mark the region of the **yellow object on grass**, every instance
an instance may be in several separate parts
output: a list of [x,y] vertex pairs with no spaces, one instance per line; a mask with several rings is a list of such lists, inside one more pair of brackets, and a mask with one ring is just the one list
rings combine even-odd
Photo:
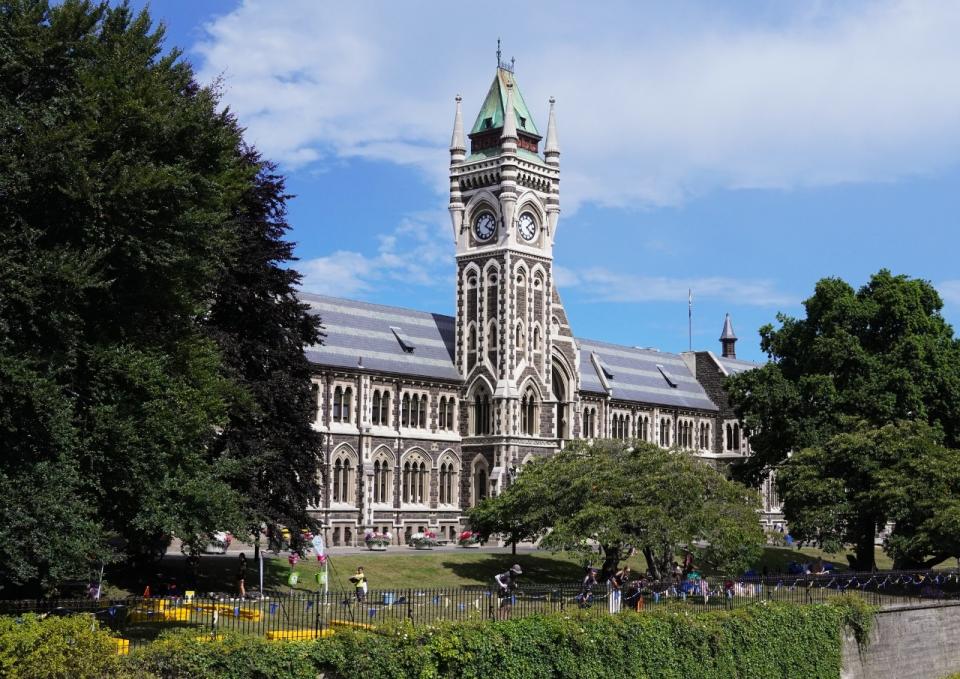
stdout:
[[284,640],[310,640],[320,638],[327,638],[334,635],[334,630],[330,629],[315,630],[311,629],[297,629],[293,630],[269,630],[265,634],[266,639],[275,641]]

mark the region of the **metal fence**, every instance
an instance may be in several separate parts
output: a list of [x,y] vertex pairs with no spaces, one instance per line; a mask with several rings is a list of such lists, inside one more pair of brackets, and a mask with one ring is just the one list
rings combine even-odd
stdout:
[[205,638],[227,631],[278,639],[307,639],[323,637],[342,627],[377,628],[392,622],[409,621],[418,624],[446,621],[494,619],[564,611],[582,611],[590,615],[604,615],[626,610],[649,610],[667,606],[699,611],[728,609],[764,600],[809,604],[822,603],[842,593],[854,592],[873,605],[884,606],[931,601],[960,600],[960,577],[956,571],[906,571],[898,572],[723,578],[658,583],[641,580],[630,583],[618,593],[598,584],[589,596],[584,596],[579,585],[539,587],[526,584],[505,596],[487,589],[471,587],[443,589],[401,588],[370,591],[361,599],[351,592],[276,595],[243,599],[221,596],[141,598],[114,600],[73,599],[69,600],[0,601],[0,614],[11,615],[34,613],[45,615],[90,614],[118,637],[129,639],[134,646],[152,641],[164,630],[191,629]]

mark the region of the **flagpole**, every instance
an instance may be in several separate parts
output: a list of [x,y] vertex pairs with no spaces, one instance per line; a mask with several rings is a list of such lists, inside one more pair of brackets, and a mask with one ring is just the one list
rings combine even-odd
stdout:
[[692,352],[692,288],[688,288],[688,350]]

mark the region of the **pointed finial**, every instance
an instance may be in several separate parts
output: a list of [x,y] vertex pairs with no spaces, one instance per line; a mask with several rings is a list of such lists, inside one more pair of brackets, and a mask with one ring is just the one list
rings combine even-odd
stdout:
[[450,150],[452,155],[462,155],[466,150],[463,124],[461,107],[462,97],[458,94],[455,99],[456,103],[456,109],[454,127],[451,140]]
[[498,68],[499,68],[501,61],[501,40],[498,36],[497,45],[497,64]]
[[501,139],[517,139],[517,133],[514,109],[513,88],[513,82],[508,80],[506,84],[507,92],[507,96],[504,108],[504,124],[501,136]]
[[556,102],[555,98],[551,96],[549,100],[550,106],[546,139],[544,150],[545,158],[549,164],[554,164],[558,162],[560,152],[557,134],[557,128],[554,107]]

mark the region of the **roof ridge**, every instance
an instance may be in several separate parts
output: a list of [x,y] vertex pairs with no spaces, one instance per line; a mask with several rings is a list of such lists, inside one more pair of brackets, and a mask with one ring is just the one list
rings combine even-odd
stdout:
[[386,310],[402,311],[410,313],[421,314],[427,316],[445,318],[455,323],[455,317],[452,315],[393,305],[389,305],[368,301],[304,291],[302,291],[296,294],[303,301],[309,302],[309,297],[317,298],[319,300],[329,300],[339,302],[343,302],[361,304]]

